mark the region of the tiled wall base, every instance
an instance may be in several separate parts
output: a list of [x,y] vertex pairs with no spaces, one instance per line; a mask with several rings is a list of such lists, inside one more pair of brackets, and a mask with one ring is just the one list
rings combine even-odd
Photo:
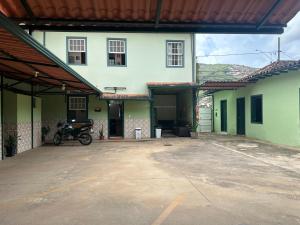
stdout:
[[124,124],[124,134],[125,138],[135,138],[135,128],[141,128],[142,130],[142,138],[150,138],[150,119],[125,119]]
[[41,130],[41,122],[39,121],[37,121],[33,123],[33,134],[34,132],[33,139],[33,145],[34,149],[36,147],[38,147],[42,145]]
[[99,139],[99,132],[102,126],[103,126],[103,134],[105,139],[107,139],[108,135],[108,120],[96,120],[94,121],[94,125],[93,127],[94,131],[93,135],[92,135],[94,139]]
[[[107,138],[108,134],[108,129],[107,122],[108,124],[107,120],[97,120],[95,121],[94,122],[94,127],[93,125],[94,132],[92,135],[94,139],[99,139],[99,132],[103,124],[103,133],[105,138]],[[56,133],[57,129],[57,124],[59,120],[53,120],[51,121],[43,121],[42,124],[44,126],[48,126],[50,127],[50,131],[48,135],[46,137],[46,142],[52,142],[53,140],[54,134]]]
[[[31,122],[26,122],[28,123],[17,123],[19,124],[11,123],[5,123],[3,124],[4,136],[4,140],[6,140],[9,134],[14,135],[15,133],[18,137],[17,146],[17,152],[20,153],[31,149]],[[42,145],[41,136],[41,122],[34,122],[33,127],[34,125],[34,147],[37,147]],[[1,139],[1,127],[0,129],[0,141]],[[2,154],[1,150],[2,150],[0,146],[0,154]]]
[[57,124],[59,121],[63,121],[65,120],[61,120],[57,119],[59,120],[52,120],[46,121],[42,121],[42,126],[49,126],[50,130],[46,137],[45,136],[45,140],[46,142],[50,142],[52,143],[54,135],[57,131]]
[[[4,140],[2,141],[5,141],[8,137],[9,134],[14,135],[12,134],[17,134],[17,127],[15,123],[3,123],[3,136]],[[3,150],[5,155],[6,155],[5,151],[5,147],[1,150]]]
[[17,133],[19,137],[17,144],[17,149],[18,153],[24,152],[25,151],[31,149],[31,122],[27,123],[18,123],[17,126]]

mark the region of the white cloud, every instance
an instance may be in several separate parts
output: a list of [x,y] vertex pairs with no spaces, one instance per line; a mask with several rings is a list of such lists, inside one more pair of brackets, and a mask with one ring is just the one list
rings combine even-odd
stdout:
[[[231,34],[197,34],[196,39],[197,46],[196,47],[196,52],[198,56],[215,55],[222,54],[241,53],[256,52],[260,51],[267,52],[273,52],[275,53],[249,55],[237,55],[220,57],[199,57],[197,61],[204,63],[218,63],[239,64],[257,67],[261,67],[269,64],[271,60],[275,61],[277,58],[276,52],[277,48],[277,41],[278,35],[249,35],[241,34],[237,35]],[[300,43],[300,13],[298,13],[289,23],[284,33],[280,35],[281,39],[281,51],[282,49],[281,59],[300,59],[300,53],[299,49]]]

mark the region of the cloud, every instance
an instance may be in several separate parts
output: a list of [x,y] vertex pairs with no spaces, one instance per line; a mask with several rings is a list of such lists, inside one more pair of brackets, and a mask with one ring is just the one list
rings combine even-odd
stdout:
[[[262,67],[277,59],[276,50],[277,52],[277,43],[278,35],[257,35],[236,34],[238,35],[230,34],[196,34],[196,53],[198,57],[198,61],[204,63],[209,63],[213,64],[217,63],[236,64],[246,65],[254,67]],[[281,59],[300,59],[300,53],[299,49],[300,43],[300,12],[289,22],[284,34],[280,35],[281,41],[281,51],[282,49]],[[272,52],[274,53],[264,53],[249,55],[214,56],[208,57],[203,57],[209,55],[220,55],[236,53],[248,53],[250,52]]]

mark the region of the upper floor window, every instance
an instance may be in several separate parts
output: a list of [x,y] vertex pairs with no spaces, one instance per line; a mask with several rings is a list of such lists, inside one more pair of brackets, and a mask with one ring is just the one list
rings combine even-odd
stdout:
[[86,64],[86,38],[68,38],[67,41],[68,48],[67,46],[68,54],[67,52],[68,58],[68,62],[69,64],[82,65]]
[[184,65],[184,42],[182,41],[167,41],[167,67],[183,67]]
[[126,66],[126,40],[124,39],[108,39],[108,65],[111,66]]

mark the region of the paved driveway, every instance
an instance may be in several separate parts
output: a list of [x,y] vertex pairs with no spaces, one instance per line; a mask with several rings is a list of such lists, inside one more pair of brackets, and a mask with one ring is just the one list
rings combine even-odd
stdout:
[[219,136],[204,136],[199,139],[164,139],[159,141],[135,142],[98,142],[86,147],[77,145],[77,143],[59,147],[47,146],[20,154],[16,157],[0,162],[0,224],[11,225],[35,224],[40,225],[92,225],[96,224],[111,225],[179,225],[229,225],[300,224],[300,151],[287,149],[255,142],[242,138]]

